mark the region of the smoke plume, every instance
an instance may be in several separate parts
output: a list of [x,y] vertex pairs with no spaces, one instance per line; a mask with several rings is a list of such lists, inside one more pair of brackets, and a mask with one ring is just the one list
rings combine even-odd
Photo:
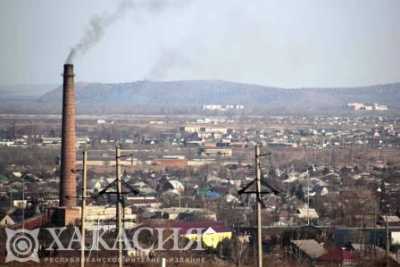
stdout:
[[163,11],[166,7],[175,5],[177,1],[163,0],[122,0],[117,7],[113,13],[109,14],[105,13],[101,15],[98,14],[92,17],[90,20],[86,30],[81,38],[77,44],[72,47],[66,59],[66,63],[72,63],[77,56],[85,54],[89,50],[99,42],[104,36],[106,29],[124,16],[127,11],[132,10],[143,10],[151,12],[159,12]]
[[168,73],[171,69],[178,68],[184,68],[190,66],[191,63],[189,58],[188,58],[180,47],[181,46],[177,46],[177,47],[166,49],[163,51],[161,55],[153,65],[145,77],[145,80],[163,80],[168,77]]

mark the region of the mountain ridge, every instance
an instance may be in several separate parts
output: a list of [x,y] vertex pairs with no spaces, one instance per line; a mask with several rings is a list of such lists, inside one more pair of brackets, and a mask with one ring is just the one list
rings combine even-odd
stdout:
[[[78,112],[85,113],[122,113],[165,112],[170,113],[179,112],[200,112],[203,105],[215,104],[226,105],[244,105],[247,112],[293,113],[323,113],[348,111],[347,103],[352,102],[379,103],[387,105],[393,110],[400,110],[400,83],[394,83],[361,87],[321,88],[283,88],[244,83],[233,82],[221,80],[195,80],[173,81],[153,81],[143,80],[134,82],[114,83],[87,83],[77,82],[76,87],[76,92]],[[42,111],[61,112],[62,88],[60,86],[40,96],[37,100],[31,104]]]

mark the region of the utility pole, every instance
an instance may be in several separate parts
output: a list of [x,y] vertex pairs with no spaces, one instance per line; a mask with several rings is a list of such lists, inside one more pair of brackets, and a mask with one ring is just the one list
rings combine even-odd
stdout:
[[83,267],[85,266],[85,223],[86,213],[85,215],[86,209],[85,211],[86,205],[86,199],[87,179],[87,152],[85,149],[83,152],[83,159],[82,180],[82,193],[81,214],[81,257],[80,266]]
[[25,173],[22,177],[22,231],[26,230],[25,229]]
[[122,249],[122,244],[121,240],[122,232],[122,209],[121,200],[122,202],[121,195],[122,191],[121,180],[121,173],[119,161],[120,161],[120,148],[118,144],[116,146],[116,181],[117,203],[117,207],[116,211],[117,215],[117,223],[118,253],[118,266],[121,267],[123,266]]
[[[123,202],[124,200],[122,196],[125,194],[132,193],[136,195],[140,192],[134,189],[130,189],[130,192],[122,192],[122,182],[128,187],[130,186],[122,179],[121,172],[120,159],[131,156],[132,158],[133,154],[125,155],[121,156],[121,152],[118,143],[115,148],[116,148],[115,162],[116,170],[116,179],[95,195],[94,198],[95,199],[104,194],[111,195],[116,195],[116,227],[118,254],[118,266],[121,267],[123,266],[123,243],[122,236],[124,227],[123,222],[125,221],[124,208]],[[113,187],[115,191],[109,192],[108,190]]]
[[307,225],[310,225],[309,206],[310,208],[310,196],[309,198],[310,192],[310,175],[308,169],[307,171]]
[[[261,181],[262,174],[261,165],[261,157],[268,155],[266,154],[260,154],[260,145],[257,144],[255,147],[255,164],[256,178],[239,190],[238,193],[239,195],[246,194],[255,195],[257,204],[256,208],[257,220],[257,255],[258,253],[257,262],[257,267],[262,267],[263,263],[262,261],[263,257],[262,240],[262,221],[261,212],[263,205],[261,196],[264,194],[278,194],[281,192],[277,188],[270,184],[266,181]],[[267,189],[267,191],[262,191],[261,184],[263,184]]]
[[257,144],[255,148],[255,154],[256,176],[256,181],[257,203],[257,230],[258,256],[257,266],[262,267],[263,263],[262,261],[263,257],[262,240],[262,222],[261,213],[262,209],[261,205],[261,201],[259,201],[261,198],[261,171],[260,156],[261,158],[260,151],[260,146]]
[[389,238],[390,234],[389,227],[388,219],[389,219],[387,215],[385,216],[384,216],[386,223],[385,222],[386,238],[386,249],[385,251],[386,261],[388,264],[388,260],[390,249],[390,243]]
[[377,203],[376,201],[378,200],[375,200],[374,203],[374,242],[373,247],[374,251],[374,255],[376,258],[376,232],[377,216]]

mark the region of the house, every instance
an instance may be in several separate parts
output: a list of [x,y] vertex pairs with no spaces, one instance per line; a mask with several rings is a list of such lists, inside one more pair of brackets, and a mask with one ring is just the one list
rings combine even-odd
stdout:
[[4,140],[0,140],[0,146],[10,146],[14,145],[15,142],[14,141]]
[[311,221],[317,221],[319,218],[319,216],[316,210],[312,208],[309,208],[306,207],[302,208],[298,208],[296,211],[296,217],[302,221],[308,221],[308,219]]
[[185,221],[189,221],[192,218],[205,220],[212,221],[216,221],[216,213],[211,211],[207,209],[197,208],[187,208],[173,207],[168,208],[148,208],[144,210],[145,217],[152,218],[165,218],[171,220],[181,219],[185,219]]
[[205,148],[201,148],[200,151],[199,151],[202,156],[214,156],[231,157],[232,155],[232,149],[230,148],[226,148],[208,147],[203,147]]
[[[180,228],[181,237],[182,236],[190,240],[201,240],[206,247],[215,248],[225,239],[232,239],[232,230],[228,227],[224,226],[223,222],[205,221],[201,222],[182,223],[178,223],[173,226],[179,228]],[[202,229],[201,233],[195,232],[190,230],[195,228]]]
[[34,208],[29,208],[24,210],[21,208],[16,208],[14,207],[4,212],[0,215],[0,226],[15,226],[19,224],[25,220],[25,222],[37,216],[37,210]]
[[[144,221],[135,229],[139,230],[143,227],[149,229],[170,229],[176,231],[179,235],[182,238],[194,241],[195,242],[202,242],[203,247],[216,248],[223,240],[227,239],[231,239],[233,234],[231,228],[225,226],[223,222],[212,221],[206,220],[201,220],[193,222],[188,222],[179,220],[151,219],[153,220]],[[244,242],[248,242],[249,240],[248,236],[242,236],[241,239]]]
[[146,183],[142,181],[140,181],[133,184],[132,187],[139,192],[140,192],[140,195],[145,196],[151,196],[156,194],[157,192]]
[[185,188],[183,184],[180,181],[176,180],[169,180],[169,178],[167,177],[165,177],[160,180],[160,184],[158,188],[158,190],[162,192],[166,192],[170,190],[174,190],[175,191],[179,194],[184,192]]
[[389,226],[400,226],[400,220],[399,216],[391,215],[380,215],[377,223],[380,225],[384,226],[388,225]]
[[0,226],[2,227],[6,227],[12,225],[14,225],[16,222],[11,218],[10,214],[6,214],[1,218],[0,222]]
[[225,194],[225,201],[228,203],[236,204],[240,203],[240,202],[239,198],[231,194],[227,194],[226,196]]
[[208,186],[203,187],[199,188],[196,191],[196,193],[199,197],[210,200],[215,200],[220,198],[221,196],[221,194],[213,190]]
[[359,258],[359,255],[355,252],[353,248],[339,247],[333,247],[335,248],[328,249],[326,253],[318,258],[318,262],[322,264],[323,263],[329,263],[329,266],[336,266],[340,267],[345,266],[354,266],[357,262]]
[[41,139],[43,145],[48,145],[61,144],[61,138],[59,137],[42,137],[42,141]]
[[189,160],[188,162],[188,166],[194,168],[195,168],[208,165],[214,163],[215,163],[215,159],[192,159],[194,160]]
[[[204,245],[208,247],[217,248],[218,245],[225,239],[231,239],[232,237],[232,232],[229,228],[222,226],[209,226],[201,235],[201,239]],[[190,234],[186,235],[183,235],[190,240],[198,240],[199,236],[196,234]]]
[[126,198],[129,206],[137,208],[159,208],[161,205],[161,203],[156,197],[152,196],[139,196],[129,197],[129,196]]
[[319,258],[327,252],[321,243],[318,243],[316,240],[312,239],[303,239],[301,240],[292,240],[290,244],[290,246],[289,253],[296,259],[301,262],[305,261],[309,261],[310,265],[315,265]]
[[[100,226],[106,229],[111,229],[115,227],[116,223],[116,207],[112,206],[98,205],[87,205],[86,208],[86,224],[88,229],[95,229]],[[127,228],[131,228],[135,226],[137,216],[133,213],[131,208],[125,207],[123,210],[123,214],[124,226]]]
[[171,158],[162,158],[164,159],[159,159],[153,160],[152,164],[155,166],[157,166],[163,169],[167,168],[170,169],[183,169],[187,167],[188,163],[189,162],[185,159],[175,158],[177,159]]
[[28,203],[27,200],[13,200],[13,207],[21,209],[26,208]]

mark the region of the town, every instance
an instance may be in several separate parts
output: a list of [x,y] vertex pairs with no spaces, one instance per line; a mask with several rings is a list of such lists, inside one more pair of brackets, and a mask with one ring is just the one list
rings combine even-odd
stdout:
[[[87,150],[88,192],[96,201],[88,205],[87,229],[112,229],[116,227],[115,200],[111,195],[97,197],[115,178],[115,146],[120,147],[124,158],[119,161],[127,188],[124,211],[124,228],[133,229],[144,225],[154,227],[177,225],[203,227],[208,230],[201,235],[208,248],[207,256],[234,263],[251,264],[254,259],[255,196],[239,194],[240,190],[254,178],[254,145],[260,144],[265,155],[262,159],[262,180],[274,188],[279,188],[279,193],[263,195],[263,245],[267,259],[283,264],[311,262],[316,263],[357,264],[381,260],[388,254],[392,262],[397,262],[396,252],[399,243],[400,223],[399,213],[400,177],[400,130],[398,118],[388,116],[361,116],[355,114],[345,117],[315,116],[168,116],[106,115],[102,118],[82,115],[77,117],[77,166],[82,169],[82,152]],[[19,225],[24,219],[26,227],[59,205],[59,152],[61,145],[59,117],[47,115],[34,116],[2,115],[0,158],[2,226]],[[241,253],[236,255],[237,242],[241,242]],[[82,178],[78,178],[77,188],[81,187]]]

